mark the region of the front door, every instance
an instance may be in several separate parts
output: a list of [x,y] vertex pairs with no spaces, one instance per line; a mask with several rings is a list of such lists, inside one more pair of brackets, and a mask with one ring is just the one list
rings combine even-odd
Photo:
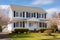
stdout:
[[29,30],[33,30],[36,29],[37,31],[38,25],[37,27],[37,22],[29,22]]
[[2,27],[0,25],[0,32],[2,32]]

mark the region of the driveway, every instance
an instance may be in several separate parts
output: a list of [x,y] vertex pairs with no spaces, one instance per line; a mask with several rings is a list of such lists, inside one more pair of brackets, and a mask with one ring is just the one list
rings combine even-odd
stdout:
[[0,40],[12,40],[8,35],[8,33],[0,33]]

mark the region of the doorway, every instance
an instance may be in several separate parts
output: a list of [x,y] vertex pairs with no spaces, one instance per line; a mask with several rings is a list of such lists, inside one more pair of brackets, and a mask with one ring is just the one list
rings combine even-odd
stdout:
[[0,32],[2,32],[2,26],[0,26]]

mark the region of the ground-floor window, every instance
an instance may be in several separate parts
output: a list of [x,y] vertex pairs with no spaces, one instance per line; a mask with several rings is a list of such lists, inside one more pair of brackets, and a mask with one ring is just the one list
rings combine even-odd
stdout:
[[39,23],[39,27],[46,28],[47,28],[47,24],[45,23]]
[[14,25],[14,27],[25,27],[25,22],[15,22]]

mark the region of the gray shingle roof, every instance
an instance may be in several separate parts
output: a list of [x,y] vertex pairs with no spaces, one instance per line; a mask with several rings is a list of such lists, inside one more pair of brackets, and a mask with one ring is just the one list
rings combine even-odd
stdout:
[[23,6],[11,5],[11,8],[13,12],[14,10],[18,12],[24,12],[22,11],[29,12],[35,12],[38,13],[36,12],[41,13],[46,13],[46,11],[41,8],[31,7],[27,6]]

